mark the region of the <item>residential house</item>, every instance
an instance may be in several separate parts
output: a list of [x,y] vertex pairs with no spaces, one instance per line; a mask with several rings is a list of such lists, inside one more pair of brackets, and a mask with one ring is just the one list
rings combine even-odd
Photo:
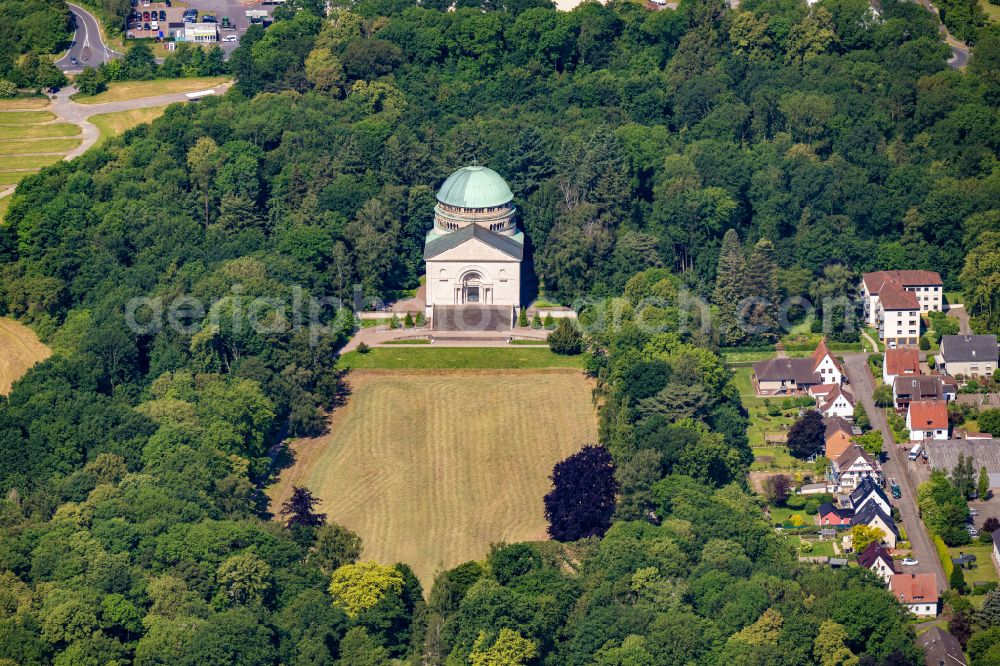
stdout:
[[896,525],[890,515],[882,510],[880,506],[874,502],[869,502],[861,510],[855,511],[851,521],[851,526],[864,525],[880,529],[884,534],[882,542],[893,549],[900,538],[900,534]]
[[961,645],[957,638],[939,627],[933,627],[917,636],[917,644],[924,650],[924,666],[966,666],[967,662]]
[[905,377],[920,375],[920,353],[918,349],[910,348],[899,348],[893,349],[887,348],[884,355],[882,373],[884,383],[889,386],[893,385],[895,378],[900,376]]
[[942,311],[943,283],[938,273],[929,271],[880,271],[864,274],[861,289],[866,324],[877,329],[880,338],[889,348],[916,346],[920,335],[920,312]]
[[835,384],[839,385],[843,382],[844,372],[838,361],[830,352],[824,339],[809,358],[778,358],[770,359],[754,364],[753,382],[759,396],[805,393],[810,387],[825,384]]
[[849,526],[853,517],[853,510],[846,508],[839,508],[828,502],[820,505],[818,512],[820,520],[820,524],[826,526]]
[[947,401],[950,394],[954,398],[954,390],[946,392],[946,382],[944,377],[940,375],[921,375],[911,377],[897,376],[892,385],[894,404],[897,410],[904,411],[911,401],[926,401],[930,400]]
[[844,418],[836,416],[822,418],[825,428],[825,449],[824,454],[827,459],[833,461],[840,457],[853,443],[853,437],[855,433],[855,426]]
[[913,614],[922,617],[936,617],[938,613],[938,606],[939,598],[935,574],[909,574],[899,573],[893,575],[889,581],[889,588],[895,598]]
[[823,384],[809,388],[809,394],[817,401],[817,408],[824,417],[837,417],[853,419],[855,401],[852,395],[838,384]]
[[998,344],[996,335],[946,335],[941,338],[940,353],[936,358],[936,368],[953,376],[991,376],[998,367]]
[[872,543],[863,552],[858,555],[857,560],[858,565],[872,571],[887,584],[892,576],[897,573],[895,563],[888,548],[880,544]]
[[889,499],[881,487],[870,478],[863,479],[849,496],[848,501],[850,505],[855,512],[860,511],[869,503],[875,503],[885,514],[891,514],[891,504]]
[[854,444],[849,447],[840,457],[832,461],[831,472],[831,480],[840,487],[841,492],[849,493],[859,486],[863,478],[870,478],[880,485],[883,481],[881,469],[877,460],[858,445]]
[[922,400],[909,402],[906,418],[906,425],[910,433],[910,440],[915,441],[926,439],[945,440],[949,439],[949,424],[947,407],[944,400]]

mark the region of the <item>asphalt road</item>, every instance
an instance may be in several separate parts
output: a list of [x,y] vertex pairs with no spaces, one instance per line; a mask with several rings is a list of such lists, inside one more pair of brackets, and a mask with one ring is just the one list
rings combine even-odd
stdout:
[[953,68],[958,69],[963,67],[967,64],[969,57],[969,48],[964,46],[959,46],[952,44],[948,44],[952,52],[952,58],[948,60],[948,64]]
[[883,434],[883,449],[886,454],[883,469],[887,477],[894,478],[901,488],[902,498],[893,501],[899,508],[900,514],[913,555],[918,561],[919,565],[903,568],[906,573],[935,573],[940,591],[948,589],[947,580],[933,544],[919,515],[916,503],[916,491],[906,471],[906,459],[895,444],[884,412],[875,406],[873,399],[874,381],[867,363],[867,354],[854,353],[844,355],[845,369],[851,384],[850,389],[857,399],[861,400],[873,426]]
[[[96,67],[103,63],[123,55],[110,48],[103,42],[98,21],[93,15],[81,7],[73,4],[68,4],[75,24],[75,31],[72,44],[67,54],[55,63],[58,67],[67,72],[79,72],[85,67]],[[71,58],[76,58],[78,64],[73,64]]]

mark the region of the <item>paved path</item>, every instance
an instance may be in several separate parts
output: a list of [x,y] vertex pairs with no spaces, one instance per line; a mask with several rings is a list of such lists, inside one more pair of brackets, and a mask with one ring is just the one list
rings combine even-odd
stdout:
[[947,315],[956,318],[959,322],[960,329],[959,330],[959,334],[972,334],[968,312],[963,304],[955,304],[949,306],[945,311]]
[[916,504],[916,491],[906,471],[906,459],[895,444],[884,411],[876,406],[873,401],[874,381],[867,362],[867,353],[844,354],[845,368],[854,394],[862,403],[873,427],[881,432],[886,459],[882,466],[887,476],[895,479],[902,489],[902,498],[896,501],[914,557],[918,560],[919,565],[906,568],[909,573],[934,573],[937,579],[939,591],[947,590],[948,586],[944,571],[932,542],[920,517]]
[[[420,338],[433,337],[433,346],[440,347],[511,347],[507,340],[512,336],[521,339],[530,339],[545,340],[551,331],[519,328],[511,331],[499,332],[479,332],[433,331],[429,328],[401,329],[390,329],[383,326],[360,329],[343,348],[341,353],[352,351],[363,342],[370,347],[382,346],[388,342],[409,338]],[[389,346],[400,348],[423,348],[428,345],[389,344]]]
[[[83,67],[96,67],[115,58],[122,57],[122,54],[110,48],[102,39],[100,25],[96,17],[88,11],[80,6],[68,3],[69,9],[73,16],[75,31],[71,46],[66,55],[55,63],[59,67],[66,72],[77,72],[82,71]],[[73,57],[77,62],[73,63]]]
[[[93,146],[100,137],[100,130],[88,120],[95,115],[163,106],[174,103],[187,101],[186,93],[177,93],[97,104],[80,104],[69,98],[77,91],[73,86],[67,86],[53,96],[51,105],[40,110],[48,111],[58,116],[49,123],[70,123],[78,125],[81,129],[81,134],[74,138],[81,138],[81,144],[64,156],[66,162],[77,157]],[[213,88],[218,96],[225,93],[232,84],[224,83]],[[15,184],[0,191],[0,198],[10,195],[17,188]]]

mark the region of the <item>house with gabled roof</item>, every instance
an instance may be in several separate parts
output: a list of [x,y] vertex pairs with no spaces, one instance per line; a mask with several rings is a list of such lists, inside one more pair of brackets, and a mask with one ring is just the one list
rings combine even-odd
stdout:
[[852,394],[845,389],[839,384],[824,384],[809,388],[809,394],[817,401],[817,409],[825,417],[853,418],[855,401]]
[[880,486],[883,480],[882,470],[877,460],[860,446],[853,444],[845,450],[841,456],[832,462],[830,476],[830,480],[840,488],[841,492],[849,493],[859,486],[863,479],[870,478]]
[[854,434],[860,434],[860,429],[855,433],[855,426],[847,419],[837,416],[823,418],[825,429],[825,437],[824,454],[827,459],[832,461],[840,457],[848,447],[852,446]]
[[889,578],[889,589],[895,598],[913,614],[922,617],[936,617],[938,613],[939,596],[935,574],[921,574],[897,573]]
[[887,514],[891,514],[891,504],[889,499],[881,487],[870,478],[864,478],[850,494],[848,498],[848,502],[855,512],[860,511],[869,503],[874,503],[878,505],[881,510]]
[[887,584],[889,580],[897,571],[895,562],[891,556],[889,548],[883,545],[875,543],[871,543],[866,549],[857,556],[857,564],[862,567],[872,571]]
[[809,358],[774,358],[759,362],[754,364],[753,382],[758,394],[763,396],[796,394],[807,392],[810,387],[826,384],[842,384],[844,376],[843,368],[829,350],[824,338]]
[[949,421],[946,403],[942,400],[924,400],[920,401],[911,401],[908,406],[906,418],[906,425],[910,433],[910,440],[915,441],[926,439],[945,440],[949,439]]
[[941,311],[943,303],[943,282],[937,272],[920,270],[894,270],[865,273],[862,280],[861,291],[865,320],[868,325],[877,329],[880,337],[889,348],[916,346],[920,337],[921,313],[932,311]]
[[874,502],[868,502],[862,509],[855,511],[851,521],[851,526],[864,525],[880,529],[883,533],[882,542],[893,549],[901,536],[896,525],[890,514],[883,511],[880,506]]
[[936,368],[953,376],[979,376],[990,377],[999,366],[1000,354],[998,350],[998,340],[996,335],[946,335],[941,338],[940,354],[936,358]]
[[962,646],[956,637],[939,627],[933,627],[917,636],[917,644],[924,650],[924,666],[967,666],[967,661]]
[[831,503],[827,502],[820,505],[818,512],[821,525],[828,526],[849,526],[853,517],[854,511],[848,508],[838,508]]
[[921,375],[908,377],[902,376],[897,376],[892,384],[894,404],[897,410],[904,411],[911,401],[918,401],[935,400],[946,401],[954,398],[957,386],[948,382],[951,378],[940,375]]
[[883,383],[892,386],[896,377],[910,377],[920,375],[920,353],[918,349],[912,348],[897,348],[893,349],[887,348],[884,354],[882,372]]

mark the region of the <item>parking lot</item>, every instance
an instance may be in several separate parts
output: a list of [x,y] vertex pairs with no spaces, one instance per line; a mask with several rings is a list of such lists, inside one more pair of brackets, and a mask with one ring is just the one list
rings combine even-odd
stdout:
[[[162,38],[166,40],[173,38],[180,42],[184,37],[184,22],[206,23],[205,16],[213,18],[218,29],[218,44],[227,55],[238,47],[240,36],[248,29],[250,22],[246,12],[253,10],[262,10],[270,14],[277,5],[253,0],[185,0],[176,2],[146,2],[142,0],[137,0],[133,5],[133,14],[129,22],[127,33],[132,38]],[[197,10],[197,16],[191,21],[192,15],[184,16],[186,11]]]

